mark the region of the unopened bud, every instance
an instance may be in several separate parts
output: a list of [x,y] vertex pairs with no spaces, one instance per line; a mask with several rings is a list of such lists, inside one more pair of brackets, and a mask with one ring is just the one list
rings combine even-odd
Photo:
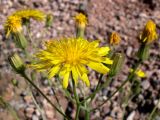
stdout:
[[14,54],[8,58],[10,64],[14,70],[18,73],[23,73],[25,70],[25,66],[23,62],[19,56],[18,57],[18,53],[17,55],[16,53]]
[[158,38],[158,36],[156,28],[156,24],[151,20],[149,20],[146,24],[143,31],[140,35],[140,39],[141,43],[151,44],[149,43],[151,43]]
[[120,43],[121,39],[118,33],[114,32],[110,35],[109,41],[111,45],[118,45]]
[[80,13],[79,14],[75,16],[76,28],[77,32],[76,30],[76,36],[78,37],[82,37],[83,38],[84,37],[85,29],[87,22],[87,18],[84,14]]
[[24,35],[22,34],[24,33],[18,32],[16,33],[14,33],[13,36],[14,39],[16,44],[17,44],[18,47],[24,50],[27,46],[27,41]]
[[150,44],[147,44],[143,43],[145,44],[142,43],[138,51],[138,54],[137,55],[139,59],[143,61],[148,59],[149,58],[149,54]]
[[125,58],[124,54],[118,53],[114,53],[116,54],[112,54],[114,55],[110,58],[113,60],[113,64],[111,65],[109,75],[111,76],[115,76],[121,69],[124,62]]
[[81,26],[77,27],[77,31],[76,34],[77,38],[81,37],[82,39],[84,36],[85,28],[83,27],[79,27]]
[[53,15],[52,14],[48,14],[46,17],[46,27],[51,27],[53,22]]

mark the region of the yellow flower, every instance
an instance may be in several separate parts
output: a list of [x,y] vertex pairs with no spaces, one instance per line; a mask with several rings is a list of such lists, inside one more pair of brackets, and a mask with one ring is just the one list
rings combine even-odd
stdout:
[[[141,78],[145,78],[146,76],[145,71],[144,73],[141,69],[137,69],[139,70],[136,70],[135,74],[139,77]],[[133,72],[133,69],[129,70],[132,72]]]
[[100,42],[96,41],[90,42],[84,39],[80,38],[63,38],[65,39],[55,40],[51,40],[45,44],[46,49],[41,51],[36,54],[37,59],[38,57],[38,62],[32,65],[36,70],[49,70],[48,73],[48,77],[51,78],[57,74],[61,77],[63,77],[63,87],[66,88],[68,87],[68,84],[70,76],[72,76],[76,84],[78,83],[78,79],[80,78],[87,86],[91,86],[87,75],[88,71],[85,66],[87,66],[95,70],[100,73],[105,74],[109,72],[109,68],[104,65],[105,64],[112,64],[112,60],[111,60],[106,56],[110,50],[109,47],[98,47]]
[[4,25],[4,28],[6,32],[6,34],[7,38],[10,34],[10,33],[14,33],[21,32],[22,31],[22,27],[21,22],[22,24],[21,18],[17,16],[9,16],[6,21]]
[[45,14],[42,12],[38,10],[30,9],[25,9],[27,10],[22,10],[16,11],[13,15],[21,17],[23,19],[27,19],[27,20],[31,18],[36,19],[34,20],[40,21],[45,20]]
[[151,20],[149,20],[146,24],[144,29],[141,35],[140,36],[140,40],[143,42],[150,43],[158,38],[158,36],[156,32],[156,24]]
[[113,32],[110,37],[109,39],[110,43],[110,44],[114,45],[115,43],[115,45],[120,43],[121,38],[120,37],[118,33],[114,32]]
[[81,13],[79,13],[79,14],[75,16],[75,20],[77,25],[83,28],[85,27],[87,23],[87,19],[85,15]]

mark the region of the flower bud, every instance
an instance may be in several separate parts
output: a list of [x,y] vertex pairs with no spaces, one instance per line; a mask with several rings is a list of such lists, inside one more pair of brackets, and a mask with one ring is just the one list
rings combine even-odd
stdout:
[[140,35],[140,41],[143,43],[147,43],[147,44],[151,43],[158,38],[157,32],[156,29],[156,24],[151,20],[149,20],[146,24],[143,31]]
[[124,54],[118,53],[114,53],[116,54],[112,54],[114,55],[110,58],[113,60],[113,64],[111,65],[109,74],[110,76],[114,76],[120,71],[125,59],[125,58]]
[[25,37],[21,32],[16,32],[18,33],[14,33],[13,36],[14,40],[18,47],[24,50],[27,46],[27,41]]
[[84,35],[85,29],[87,23],[87,19],[85,15],[81,13],[79,13],[79,14],[75,16],[76,25],[76,29],[77,31],[76,30],[77,36],[76,34],[77,38],[79,37],[82,37],[83,39]]
[[138,51],[138,54],[137,55],[139,59],[143,61],[148,59],[149,58],[149,54],[150,44],[146,44],[142,43]]
[[51,27],[53,22],[53,15],[52,14],[48,14],[46,17],[46,27]]
[[18,73],[23,73],[25,70],[25,66],[23,62],[19,56],[18,57],[18,53],[17,55],[16,53],[14,54],[8,58],[10,64],[14,70]]

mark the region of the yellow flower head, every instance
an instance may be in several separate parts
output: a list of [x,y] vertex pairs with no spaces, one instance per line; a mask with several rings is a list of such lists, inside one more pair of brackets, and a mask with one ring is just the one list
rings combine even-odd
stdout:
[[87,19],[85,15],[81,13],[79,13],[79,14],[75,16],[75,18],[76,24],[82,27],[85,27],[87,23]]
[[22,30],[22,25],[21,24],[22,22],[20,17],[16,16],[9,16],[6,21],[4,25],[4,28],[6,32],[6,34],[7,38],[10,34],[10,33],[14,33],[19,32]]
[[45,20],[45,14],[42,12],[38,10],[31,9],[27,9],[25,10],[21,10],[17,11],[12,15],[15,15],[21,17],[23,19],[27,19],[27,20],[31,18],[36,19],[34,20],[40,21]]
[[63,38],[65,39],[57,40],[51,40],[45,44],[46,49],[41,51],[36,54],[36,57],[39,59],[38,62],[32,65],[34,69],[41,70],[49,70],[48,73],[48,77],[51,78],[57,74],[59,74],[59,76],[63,77],[63,88],[67,88],[70,76],[74,76],[72,77],[77,85],[78,82],[79,77],[87,86],[91,86],[87,75],[88,71],[85,66],[88,66],[93,69],[100,73],[105,74],[109,72],[109,68],[104,65],[105,64],[112,64],[112,60],[111,60],[107,57],[106,56],[110,50],[109,47],[98,47],[100,42],[96,41],[90,42],[82,38]]
[[[136,70],[135,74],[139,77],[141,78],[145,78],[146,76],[145,71],[144,73],[141,69],[137,69],[139,70]],[[131,72],[133,72],[133,69],[131,69]]]
[[110,44],[115,45],[119,44],[121,39],[118,33],[114,32],[113,32],[110,37],[109,40]]
[[151,20],[149,20],[146,24],[144,29],[141,35],[140,36],[140,40],[143,42],[150,43],[158,38],[158,36],[156,32],[156,24]]

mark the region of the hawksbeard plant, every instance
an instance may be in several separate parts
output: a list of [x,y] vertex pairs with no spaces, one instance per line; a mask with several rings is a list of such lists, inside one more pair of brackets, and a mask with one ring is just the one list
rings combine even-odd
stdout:
[[[72,119],[78,120],[80,116],[86,120],[90,120],[90,114],[101,107],[107,102],[112,99],[113,96],[121,90],[128,82],[133,85],[137,84],[136,85],[136,93],[133,93],[132,88],[125,101],[129,101],[131,96],[139,93],[139,84],[140,80],[137,81],[137,78],[144,78],[146,77],[145,73],[138,67],[143,63],[143,61],[148,59],[150,46],[158,37],[156,31],[156,27],[155,23],[151,20],[148,21],[144,29],[140,35],[139,40],[141,45],[137,54],[137,62],[133,64],[128,74],[127,79],[123,81],[121,85],[107,97],[108,98],[93,108],[92,105],[93,100],[96,99],[96,94],[98,94],[103,88],[107,88],[114,79],[114,78],[119,72],[121,70],[124,63],[125,57],[124,53],[117,52],[115,49],[116,46],[120,44],[121,39],[118,33],[114,32],[111,34],[108,43],[110,44],[99,47],[100,40],[96,40],[88,41],[85,37],[85,30],[87,26],[88,22],[87,18],[84,14],[80,13],[75,16],[76,36],[72,37],[57,39],[52,39],[44,43],[44,48],[37,50],[34,56],[30,57],[29,52],[26,50],[28,41],[26,36],[23,32],[24,25],[29,30],[30,19],[33,19],[37,21],[42,22],[46,19],[46,28],[50,27],[54,17],[50,14],[46,15],[42,12],[38,10],[28,10],[23,10],[17,11],[8,17],[4,25],[6,37],[13,37],[16,43],[21,50],[24,51],[25,58],[27,58],[30,62],[30,64],[26,64],[18,54],[19,53],[15,53],[9,57],[9,62],[15,72],[24,77],[28,85],[33,88],[46,99],[48,103],[62,115],[66,120],[70,120]],[[53,86],[61,90],[64,94],[68,101],[75,105],[76,113],[73,119],[65,114],[65,113],[57,98],[56,93],[55,96],[57,103],[56,104],[51,101],[41,90],[34,79],[32,74],[36,75],[35,71],[42,73],[48,73],[46,74],[42,74],[41,77],[47,77],[51,82],[53,77],[59,81],[52,81],[60,83],[59,86]],[[80,87],[83,85],[84,88],[88,87],[88,91],[92,87],[91,82],[93,82],[89,77],[90,72],[91,72],[90,68],[96,71],[99,77],[96,84],[95,89],[87,94],[82,94],[86,92],[86,91]],[[42,115],[43,119],[45,119],[45,114],[43,114],[43,110],[39,109],[39,110]],[[35,102],[36,106],[40,108],[38,104]],[[26,72],[29,68],[31,72]],[[30,89],[31,93],[33,92],[33,89]],[[81,113],[86,113],[82,116]],[[125,108],[127,105],[125,105],[124,111],[125,113]],[[33,100],[35,99],[33,96]]]

